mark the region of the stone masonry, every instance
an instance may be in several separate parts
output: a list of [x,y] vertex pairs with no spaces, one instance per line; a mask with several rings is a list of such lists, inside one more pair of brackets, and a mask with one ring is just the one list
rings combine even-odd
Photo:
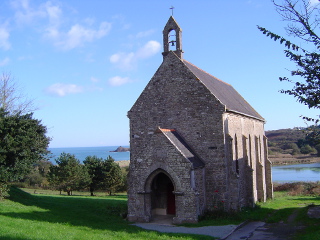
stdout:
[[[199,217],[206,211],[220,209],[227,211],[237,211],[244,207],[253,207],[257,201],[265,201],[273,196],[271,173],[271,165],[267,155],[267,140],[264,134],[264,125],[265,121],[230,85],[216,78],[183,59],[182,42],[182,30],[171,15],[164,29],[164,44],[163,61],[158,69],[128,113],[130,121],[130,168],[128,180],[128,220],[136,222],[149,222],[157,215],[172,215],[174,223],[197,222]],[[174,51],[169,50],[168,43],[177,47]],[[169,42],[169,34],[177,37]]]

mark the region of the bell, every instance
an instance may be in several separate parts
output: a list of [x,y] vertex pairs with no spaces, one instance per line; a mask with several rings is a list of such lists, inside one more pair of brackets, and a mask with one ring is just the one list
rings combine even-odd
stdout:
[[174,46],[174,41],[171,41],[171,46]]

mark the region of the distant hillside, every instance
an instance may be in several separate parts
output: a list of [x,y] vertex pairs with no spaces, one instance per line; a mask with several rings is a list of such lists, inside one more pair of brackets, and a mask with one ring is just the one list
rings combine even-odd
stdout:
[[283,129],[267,131],[265,132],[266,136],[268,139],[269,145],[277,145],[277,146],[282,148],[285,145],[290,143],[294,143],[298,144],[298,141],[302,139],[305,139],[307,132],[306,133],[305,129],[297,128],[293,128],[295,129]]
[[306,137],[308,132],[307,129],[301,128],[296,128],[292,129],[283,129],[268,131],[265,132],[267,139],[268,137],[269,157],[272,158],[286,158],[290,159],[291,157],[302,159],[316,157],[317,152],[316,147],[309,143]]

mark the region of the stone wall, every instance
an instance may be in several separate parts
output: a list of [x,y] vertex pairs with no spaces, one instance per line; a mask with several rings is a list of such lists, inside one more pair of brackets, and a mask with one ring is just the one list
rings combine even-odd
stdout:
[[228,190],[229,194],[229,199],[227,201],[231,209],[238,210],[245,206],[253,206],[254,203],[258,201],[266,201],[267,198],[272,197],[271,166],[267,154],[267,145],[266,138],[264,135],[264,122],[260,120],[230,112],[224,115],[225,123],[225,132],[229,137],[231,154],[229,155],[232,159],[227,159],[228,165],[228,172],[227,177],[229,180]]
[[[199,173],[202,169],[192,169],[192,165],[190,161],[183,157],[162,133],[154,131],[151,135],[149,143],[138,156],[138,158],[131,159],[128,186],[129,190],[128,195],[128,219],[131,221],[136,221],[149,222],[152,218],[152,205],[151,201],[152,183],[155,177],[160,173],[166,174],[171,180],[174,186],[174,190],[176,205],[176,217],[173,219],[174,223],[191,222],[196,222],[199,210],[204,208],[198,204],[203,204],[203,199],[198,195],[203,196],[203,176]],[[191,171],[195,171],[195,174],[191,174]]]
[[[152,220],[151,185],[154,177],[162,171],[174,182],[176,209],[175,223],[190,222],[196,222],[199,216],[207,209],[222,208],[226,210],[238,210],[244,206],[253,206],[258,199],[264,201],[267,197],[267,192],[271,189],[264,177],[271,175],[266,152],[266,141],[264,137],[264,121],[226,111],[225,107],[200,81],[173,52],[169,52],[161,65],[140,96],[128,114],[130,121],[130,139],[131,157],[129,178],[128,207],[129,212],[128,217],[130,221],[148,221]],[[204,168],[194,169],[191,164],[164,135],[156,131],[158,127],[166,129],[175,129],[204,163]]]

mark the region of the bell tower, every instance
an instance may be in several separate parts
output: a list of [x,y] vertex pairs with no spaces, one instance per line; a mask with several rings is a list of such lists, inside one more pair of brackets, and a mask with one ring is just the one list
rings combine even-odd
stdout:
[[183,52],[182,49],[182,30],[173,17],[171,15],[167,23],[164,28],[163,33],[163,42],[164,52],[162,53],[164,57],[170,52],[168,51],[174,51],[177,56],[182,59]]

